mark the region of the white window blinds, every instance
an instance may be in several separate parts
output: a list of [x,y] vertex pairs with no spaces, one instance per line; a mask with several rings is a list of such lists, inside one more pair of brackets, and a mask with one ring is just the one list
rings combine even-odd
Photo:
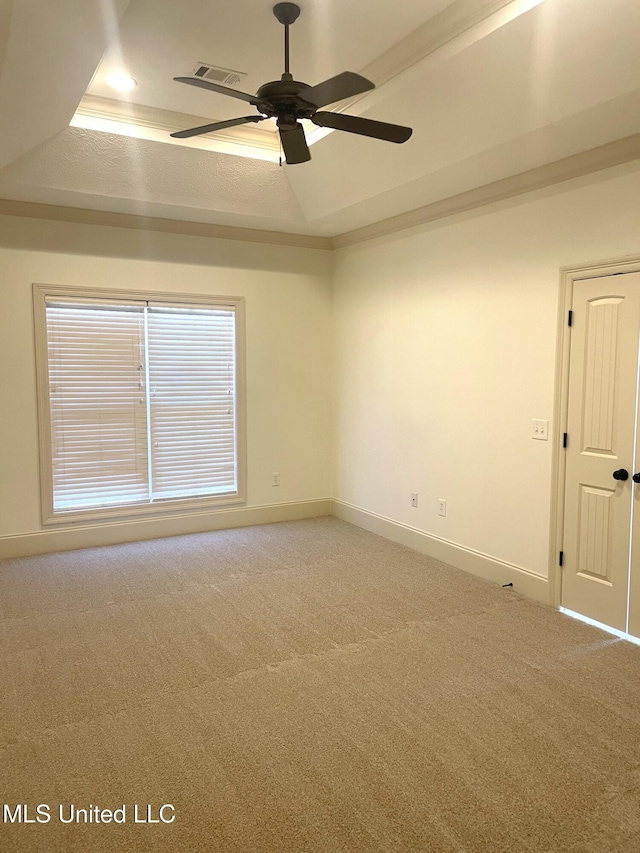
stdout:
[[237,493],[237,480],[235,311],[231,308],[81,298],[64,300],[47,298],[46,313],[54,512],[147,503],[164,500]]
[[101,506],[144,500],[148,497],[147,443],[145,397],[143,383],[144,335],[142,306],[97,304],[47,304],[49,377],[54,510]]
[[152,491],[154,499],[210,494],[234,489],[236,481],[234,370],[234,315],[232,311],[166,306],[151,303],[148,312],[148,326]]

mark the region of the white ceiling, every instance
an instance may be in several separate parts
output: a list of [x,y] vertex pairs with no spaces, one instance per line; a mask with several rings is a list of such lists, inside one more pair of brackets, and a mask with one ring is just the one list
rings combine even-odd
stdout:
[[[291,29],[291,69],[295,78],[313,84],[347,69],[365,74],[378,88],[360,99],[331,108],[413,127],[413,136],[405,145],[396,145],[344,133],[316,134],[310,163],[278,166],[276,133],[265,124],[178,143],[168,137],[171,130],[253,113],[244,102],[173,82],[173,76],[190,76],[199,62],[209,63],[246,74],[235,88],[252,93],[264,82],[278,79],[283,69],[283,28],[272,15],[272,0],[55,0],[0,0],[0,198],[331,238],[640,133],[640,79],[637,47],[640,35],[640,3],[631,0],[499,0],[414,0],[400,4],[357,0],[298,0],[303,12]],[[123,68],[139,82],[130,95],[119,95],[105,84],[109,72]],[[122,135],[131,124],[140,138]]]

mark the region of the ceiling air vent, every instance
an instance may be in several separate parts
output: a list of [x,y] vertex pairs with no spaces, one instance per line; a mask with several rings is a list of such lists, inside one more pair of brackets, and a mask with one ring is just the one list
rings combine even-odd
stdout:
[[241,72],[219,67],[206,63],[198,63],[194,72],[194,76],[199,77],[223,84],[228,85],[234,85],[241,81],[242,78],[246,76],[246,72]]

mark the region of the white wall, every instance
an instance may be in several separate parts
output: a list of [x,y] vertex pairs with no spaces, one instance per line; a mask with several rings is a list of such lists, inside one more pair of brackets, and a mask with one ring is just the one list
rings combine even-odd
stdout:
[[[560,267],[640,253],[640,172],[637,167],[622,167],[540,193],[368,243],[359,244],[337,252],[334,285],[335,340],[336,498],[344,503],[543,577],[548,573],[552,475],[552,442],[531,440],[531,419],[548,419],[553,429]],[[438,517],[438,498],[447,499],[447,518]],[[410,492],[419,492],[419,507],[410,506]]]
[[[330,432],[330,252],[264,245],[0,216],[0,385],[3,411],[0,420],[0,552],[3,539],[41,532],[40,515],[36,401],[31,282],[208,294],[246,296],[247,335],[248,441],[248,507],[325,499],[331,497]],[[280,471],[281,487],[271,486],[271,472]],[[99,536],[87,536],[81,544],[103,541]],[[169,531],[180,532],[180,523]]]

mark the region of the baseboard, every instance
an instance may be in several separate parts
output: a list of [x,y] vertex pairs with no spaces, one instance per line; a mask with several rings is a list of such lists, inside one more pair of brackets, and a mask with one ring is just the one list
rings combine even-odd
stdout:
[[549,585],[547,579],[521,568],[439,538],[339,500],[326,498],[252,507],[242,507],[167,517],[88,525],[0,537],[0,558],[11,558],[196,533],[332,515],[446,563],[498,584],[512,583],[515,590],[528,597],[549,604]]
[[547,578],[473,550],[461,546],[339,500],[333,499],[332,504],[332,514],[341,519],[453,566],[498,584],[512,583],[515,590],[527,597],[546,604],[550,603],[549,596],[550,592]]
[[332,502],[329,498],[251,507],[241,507],[176,516],[80,526],[10,536],[0,537],[0,558],[10,558],[99,546],[115,544],[240,527],[295,520],[330,515],[332,511]]

